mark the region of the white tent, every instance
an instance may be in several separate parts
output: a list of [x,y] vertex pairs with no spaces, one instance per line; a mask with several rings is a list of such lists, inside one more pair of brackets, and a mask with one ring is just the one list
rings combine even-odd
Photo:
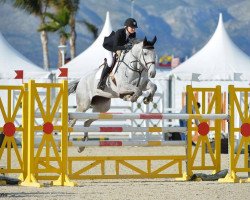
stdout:
[[[0,85],[21,85],[23,81],[21,80],[13,79],[17,76],[15,70],[23,70],[23,78],[26,82],[29,79],[34,79],[38,82],[48,82],[52,81],[49,78],[50,72],[46,71],[34,64],[11,46],[5,39],[0,32]],[[1,90],[0,94],[0,98],[3,103],[4,110],[7,110],[9,105],[14,106],[19,96],[20,91],[16,90],[12,90],[11,104],[8,103],[9,95],[8,90]],[[17,127],[20,123],[22,118],[18,117],[14,119]],[[0,113],[0,126],[4,126],[4,119]],[[22,115],[21,111],[18,111],[17,115]]]
[[171,74],[175,74],[179,78],[182,80],[191,80],[194,74],[201,74],[197,79],[204,81],[221,81],[225,80],[229,81],[236,80],[246,80],[250,78],[246,75],[250,73],[250,57],[249,57],[233,43],[226,31],[223,23],[222,14],[220,14],[218,24],[214,34],[205,46],[199,51],[189,59],[171,71]]
[[172,107],[178,110],[182,108],[182,96],[186,89],[186,85],[191,85],[195,87],[215,87],[216,85],[220,85],[222,90],[227,95],[228,85],[234,85],[237,87],[249,87],[250,71],[250,58],[241,50],[236,46],[230,38],[225,29],[223,22],[222,14],[220,14],[218,24],[216,29],[214,33],[211,38],[203,48],[190,58],[180,65],[171,71],[169,75],[172,77],[170,97],[172,105]]
[[15,70],[23,70],[24,72],[24,79],[30,79],[39,77],[40,78],[48,78],[48,77],[50,73],[44,70],[33,63],[12,47],[5,39],[1,33],[0,34],[0,79],[14,79],[16,75]]
[[112,28],[109,15],[108,11],[106,15],[106,20],[102,30],[100,34],[93,44],[83,52],[71,61],[64,66],[62,66],[68,68],[68,74],[69,78],[79,78],[93,70],[99,67],[104,61],[105,56],[107,56],[105,52],[106,51],[108,51],[103,48],[102,44],[103,44],[104,37],[108,36],[112,32]]

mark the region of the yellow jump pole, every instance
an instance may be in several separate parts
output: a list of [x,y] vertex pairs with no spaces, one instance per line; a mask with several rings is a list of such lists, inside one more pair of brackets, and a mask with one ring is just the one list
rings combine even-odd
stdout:
[[62,103],[61,118],[62,122],[61,137],[61,174],[58,180],[54,181],[53,184],[54,185],[69,186],[74,186],[77,184],[69,180],[67,173],[68,173],[68,81],[64,80],[62,83],[63,87],[62,88],[63,93],[62,94]]
[[23,181],[24,181],[27,176],[27,164],[28,160],[27,156],[28,140],[28,131],[27,133],[28,122],[27,117],[28,119],[28,85],[26,82],[23,86],[24,94],[23,92],[22,107],[22,126],[23,130],[22,141],[22,148],[23,166],[23,172],[19,177],[20,180]]
[[[215,119],[215,163],[215,168],[214,173],[216,173],[220,171],[221,169],[221,138],[222,124],[222,120],[218,119]],[[216,95],[215,108],[215,112],[216,114],[220,114],[222,110],[221,91],[221,86],[216,86],[214,95]]]
[[41,187],[41,184],[37,182],[37,181],[34,175],[35,168],[34,167],[34,127],[35,115],[34,117],[35,109],[35,103],[34,96],[35,98],[34,86],[35,82],[34,80],[30,80],[28,84],[28,110],[28,119],[27,117],[28,125],[27,130],[28,136],[27,147],[26,152],[24,149],[24,154],[28,155],[27,156],[27,175],[25,179],[21,184],[23,186],[28,186]]
[[[190,117],[187,122],[187,179],[189,179],[192,175],[192,161],[191,163],[192,157],[192,128],[191,130],[192,124],[192,120]],[[193,95],[192,85],[188,85],[186,86],[187,96],[187,113],[190,114],[192,113],[192,102],[191,95]]]
[[234,100],[238,97],[236,97],[235,89],[233,85],[229,85],[228,88],[228,105],[229,123],[228,130],[229,134],[228,138],[229,150],[228,148],[229,160],[229,172],[225,178],[223,178],[219,179],[219,182],[226,182],[237,183],[240,181],[238,176],[236,175],[234,157],[234,144],[235,138],[234,140],[235,134],[234,135],[235,126],[235,122],[234,116],[235,118]]

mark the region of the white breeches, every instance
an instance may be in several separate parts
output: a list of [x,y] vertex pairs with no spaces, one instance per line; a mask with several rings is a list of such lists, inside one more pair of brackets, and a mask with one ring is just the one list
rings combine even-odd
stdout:
[[105,58],[107,59],[107,63],[109,67],[111,67],[113,60],[113,53],[110,51],[106,50],[105,53]]

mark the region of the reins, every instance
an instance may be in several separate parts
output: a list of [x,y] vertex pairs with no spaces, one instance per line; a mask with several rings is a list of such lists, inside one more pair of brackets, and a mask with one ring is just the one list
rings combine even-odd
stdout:
[[[128,68],[129,69],[132,71],[137,72],[139,75],[139,79],[137,83],[137,87],[139,86],[141,79],[142,73],[144,70],[148,71],[152,65],[153,64],[155,64],[155,61],[146,62],[144,54],[143,48],[142,48],[139,58],[138,58],[134,55],[132,49],[133,51],[133,48],[129,51],[135,60],[131,61],[128,63],[124,62],[124,57],[125,57],[124,55],[122,60],[119,59],[118,61],[118,65],[116,69],[116,70],[115,74],[116,73],[118,68],[121,63],[124,63]],[[140,66],[142,66],[142,69],[139,69],[133,66],[137,66],[133,64],[135,63],[139,63]],[[145,63],[141,62],[141,61],[141,57],[144,62]]]

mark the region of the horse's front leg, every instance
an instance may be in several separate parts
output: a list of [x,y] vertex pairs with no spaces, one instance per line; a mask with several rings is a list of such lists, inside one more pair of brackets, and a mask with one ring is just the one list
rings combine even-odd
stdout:
[[142,95],[142,90],[140,88],[133,85],[131,84],[125,83],[119,87],[119,93],[122,94],[130,94],[132,95],[127,95],[130,97],[125,96],[124,100],[125,100],[129,101],[128,100],[132,102],[136,102],[138,98]]
[[131,96],[130,101],[132,102],[136,102],[138,98],[142,95],[142,90],[138,87],[134,87],[134,94]]
[[149,91],[149,95],[143,99],[144,104],[148,104],[153,101],[153,98],[157,89],[157,86],[149,80],[146,86],[146,90],[147,90]]

